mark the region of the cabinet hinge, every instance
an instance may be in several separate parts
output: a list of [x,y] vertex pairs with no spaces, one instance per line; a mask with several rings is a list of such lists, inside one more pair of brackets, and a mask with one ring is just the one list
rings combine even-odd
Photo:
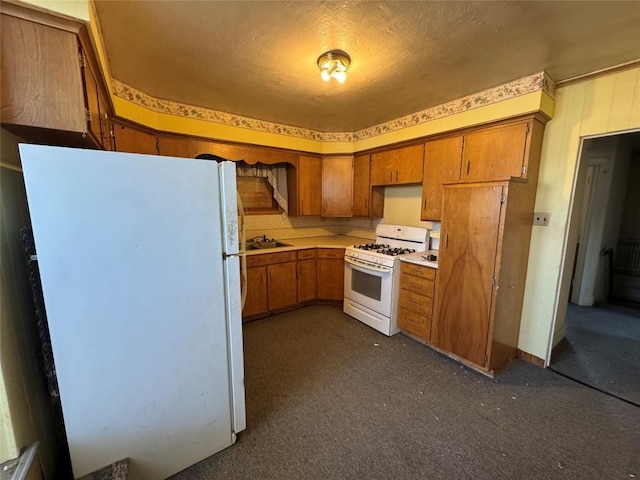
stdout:
[[88,123],[91,122],[91,113],[88,108],[85,108],[85,112],[86,120]]
[[502,204],[504,204],[506,201],[506,196],[503,192],[501,195],[500,202]]
[[497,279],[496,277],[492,277],[492,286],[496,286],[497,284]]
[[485,364],[486,365],[489,359],[489,358],[488,354],[485,354],[485,360],[484,358]]
[[79,59],[81,68],[86,68],[86,61],[84,53],[83,54],[82,50],[79,50]]
[[521,174],[524,176],[526,173],[526,165],[523,165],[521,169]]
[[528,123],[526,125],[526,133],[528,134],[530,131],[531,125],[532,124]]

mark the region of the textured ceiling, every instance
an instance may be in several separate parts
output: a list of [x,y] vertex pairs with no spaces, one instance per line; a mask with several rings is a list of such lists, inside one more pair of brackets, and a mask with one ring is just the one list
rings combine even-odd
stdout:
[[[231,1],[136,1],[94,0],[112,77],[151,96],[263,120],[317,130],[349,132],[359,130],[545,70],[556,82],[640,59],[640,2],[585,1],[527,2],[465,2]],[[336,47],[349,53],[352,61],[345,84],[321,81],[316,62],[319,54]]]

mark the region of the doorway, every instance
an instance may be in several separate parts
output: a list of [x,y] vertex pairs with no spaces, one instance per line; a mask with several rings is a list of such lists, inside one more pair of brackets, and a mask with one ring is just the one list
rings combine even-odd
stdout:
[[633,404],[640,405],[640,387],[637,380],[640,374],[640,134],[636,132],[583,140],[575,185],[574,199],[569,228],[569,248],[575,248],[570,257],[574,263],[564,266],[571,269],[568,303],[564,320],[564,339],[553,349],[550,368],[560,374]]

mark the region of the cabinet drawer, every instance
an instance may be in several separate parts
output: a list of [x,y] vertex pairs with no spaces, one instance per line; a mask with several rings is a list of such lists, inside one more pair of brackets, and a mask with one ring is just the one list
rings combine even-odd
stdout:
[[425,341],[430,341],[431,333],[431,315],[419,314],[411,311],[404,308],[400,307],[398,313],[398,326],[402,331],[416,336]]
[[341,248],[318,248],[317,251],[317,258],[344,258],[345,249]]
[[265,254],[249,255],[246,257],[247,261],[247,267],[251,267],[279,263],[294,261],[296,260],[296,251],[288,251],[286,252],[282,252]]
[[305,250],[298,250],[297,253],[297,259],[300,260],[308,259],[312,259],[316,258],[316,250],[314,249],[309,249]]
[[427,279],[431,280],[435,280],[436,274],[436,269],[407,262],[401,262],[401,274],[408,274]]
[[435,285],[433,281],[422,278],[404,274],[400,279],[400,288],[409,291],[413,292],[426,297],[433,298],[434,294],[434,285]]
[[399,297],[399,307],[413,312],[418,314],[427,316],[431,318],[433,302],[432,298],[417,294],[407,290],[401,290]]

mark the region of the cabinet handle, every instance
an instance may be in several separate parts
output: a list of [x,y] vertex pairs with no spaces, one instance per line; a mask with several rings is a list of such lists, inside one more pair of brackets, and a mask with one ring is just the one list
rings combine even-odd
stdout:
[[446,233],[445,236],[445,248],[448,248],[448,233]]
[[395,181],[398,182],[398,171],[396,171]]
[[423,199],[423,210],[426,210],[427,201],[426,197],[424,198]]
[[388,172],[390,173],[390,177],[389,179],[390,183],[392,181],[393,173],[392,171]]
[[468,161],[467,168],[467,176],[469,175],[470,171],[470,161]]

